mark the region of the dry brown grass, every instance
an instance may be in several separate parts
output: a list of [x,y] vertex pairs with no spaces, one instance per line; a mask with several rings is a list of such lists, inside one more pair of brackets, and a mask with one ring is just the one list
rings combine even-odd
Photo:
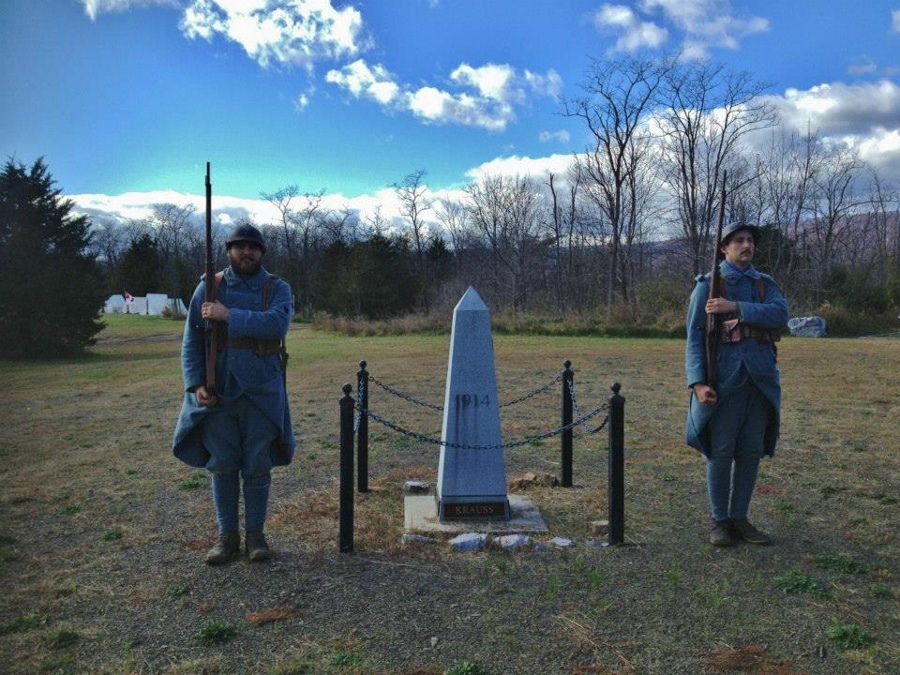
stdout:
[[[626,401],[626,546],[609,549],[585,547],[593,522],[607,517],[605,430],[591,436],[576,429],[574,488],[524,487],[555,535],[581,541],[573,551],[455,554],[443,546],[402,546],[404,481],[436,479],[437,447],[370,424],[370,492],[356,497],[355,556],[337,553],[338,402],[343,382],[354,383],[360,359],[380,381],[425,401],[442,404],[448,336],[340,337],[297,326],[290,334],[289,394],[300,444],[295,464],[275,473],[270,530],[277,558],[264,569],[241,563],[210,571],[200,560],[215,534],[208,483],[171,457],[170,440],[181,397],[178,353],[181,324],[160,319],[118,317],[88,359],[44,364],[0,363],[3,491],[0,503],[0,670],[7,672],[208,672],[437,673],[462,660],[481,661],[495,675],[506,673],[652,673],[741,672],[827,675],[900,672],[900,536],[900,471],[896,458],[900,400],[900,341],[784,339],[779,355],[784,387],[782,438],[775,458],[763,465],[752,517],[778,537],[775,547],[716,551],[707,546],[702,461],[683,445],[683,345],[680,341],[494,336],[500,399],[511,400],[556,378],[566,359],[572,360],[579,403],[584,412],[606,401],[613,381],[620,381]],[[561,394],[557,386],[501,413],[506,441],[514,441],[557,428]],[[393,397],[373,383],[369,406],[380,415],[426,436],[440,436],[440,413]],[[559,438],[555,437],[508,451],[508,475],[559,473]],[[210,618],[248,624],[215,654],[201,648],[191,636]],[[824,634],[835,623],[856,623],[878,639],[873,647],[843,652],[830,646]],[[781,593],[772,580],[790,568],[807,573],[829,591],[828,597]],[[825,569],[816,563],[821,554],[848,556],[862,565],[857,573]],[[50,647],[54,632],[65,629],[82,636],[68,647]]]

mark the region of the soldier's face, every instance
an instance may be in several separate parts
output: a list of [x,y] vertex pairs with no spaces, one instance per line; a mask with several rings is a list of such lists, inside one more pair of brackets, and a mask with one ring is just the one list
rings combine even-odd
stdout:
[[727,243],[722,246],[722,251],[725,258],[730,262],[741,269],[746,269],[752,261],[755,251],[755,245],[753,237],[749,231],[743,230],[739,230],[728,239]]
[[263,254],[262,249],[255,242],[238,241],[233,243],[229,246],[227,251],[230,263],[233,269],[239,274],[249,276],[254,274],[259,270]]

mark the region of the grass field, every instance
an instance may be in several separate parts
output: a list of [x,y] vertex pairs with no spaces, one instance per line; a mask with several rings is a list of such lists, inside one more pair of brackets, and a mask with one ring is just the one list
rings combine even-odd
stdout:
[[[436,481],[437,448],[370,422],[370,492],[356,497],[355,554],[337,552],[339,397],[364,359],[373,378],[418,400],[442,404],[449,336],[342,337],[295,325],[289,335],[289,395],[299,447],[295,463],[274,473],[269,534],[277,557],[262,567],[240,561],[216,570],[201,562],[216,533],[207,477],[172,458],[171,437],[182,396],[179,359],[181,323],[160,318],[114,315],[85,359],[35,364],[0,362],[3,490],[0,500],[0,673],[214,673],[437,674],[642,673],[892,674],[900,672],[900,476],[897,431],[900,420],[900,340],[784,339],[778,352],[784,390],[782,436],[775,458],[764,462],[750,517],[777,538],[774,546],[717,550],[706,544],[707,518],[702,460],[684,445],[683,341],[667,340],[494,336],[499,397],[506,402],[551,383],[571,359],[578,402],[585,412],[605,402],[615,381],[626,399],[626,545],[609,548],[588,546],[595,522],[607,518],[607,434],[575,431],[574,488],[526,487],[551,530],[541,543],[557,535],[577,541],[574,549],[454,552],[446,544],[403,545],[403,482],[412,479]],[[502,410],[504,441],[543,435],[559,427],[560,384]],[[370,409],[425,437],[440,437],[441,415],[370,384]],[[507,451],[508,477],[528,472],[559,474],[559,437],[554,436]]]

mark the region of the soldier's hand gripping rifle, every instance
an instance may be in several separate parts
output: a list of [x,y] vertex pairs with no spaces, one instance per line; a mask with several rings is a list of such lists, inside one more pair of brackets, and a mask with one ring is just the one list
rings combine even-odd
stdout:
[[[216,302],[216,273],[214,263],[213,243],[212,238],[211,199],[212,191],[210,179],[210,163],[207,161],[205,182],[206,194],[206,263],[205,286],[205,302]],[[216,362],[219,349],[217,323],[210,319],[205,319],[206,389],[210,397],[214,397],[216,393]]]
[[[723,183],[715,241],[712,257],[712,266],[709,278],[709,288],[708,299],[714,299],[719,297],[720,278],[721,244],[726,198],[727,171],[723,175]],[[718,348],[720,337],[720,319],[717,313],[708,313],[706,327],[706,384],[715,390],[716,384],[716,369]]]

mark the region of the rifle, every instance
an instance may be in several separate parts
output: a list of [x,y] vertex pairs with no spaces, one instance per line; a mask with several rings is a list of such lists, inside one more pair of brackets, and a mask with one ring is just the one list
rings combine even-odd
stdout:
[[[708,299],[713,299],[719,296],[720,279],[721,245],[726,198],[726,192],[727,172],[724,172],[722,190],[715,242],[712,258],[712,266],[709,278],[709,290]],[[712,388],[716,388],[716,370],[718,346],[720,337],[719,325],[720,321],[718,314],[707,314],[706,335],[706,384]]]
[[[210,179],[210,163],[207,161],[205,182],[206,194],[206,263],[205,286],[205,302],[216,302],[216,275],[214,261],[212,235],[211,204],[212,189]],[[216,390],[216,363],[218,352],[218,332],[216,322],[207,318],[205,322],[206,388],[210,396],[215,396]]]

